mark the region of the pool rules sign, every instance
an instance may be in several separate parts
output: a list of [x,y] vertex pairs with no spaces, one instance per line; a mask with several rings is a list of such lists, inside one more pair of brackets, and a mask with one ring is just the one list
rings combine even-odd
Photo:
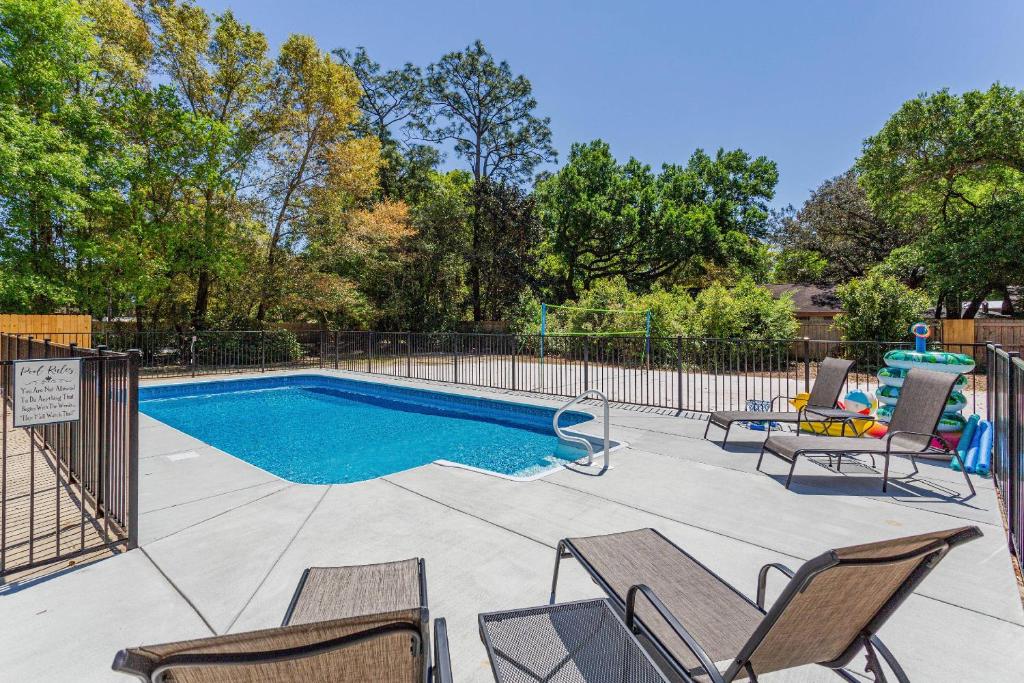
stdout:
[[19,427],[75,421],[80,419],[82,358],[65,359],[23,360],[14,362],[14,405],[13,418],[14,426]]

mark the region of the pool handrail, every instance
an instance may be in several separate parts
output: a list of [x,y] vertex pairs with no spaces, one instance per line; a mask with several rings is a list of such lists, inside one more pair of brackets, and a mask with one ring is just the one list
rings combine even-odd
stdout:
[[560,440],[583,445],[587,451],[587,460],[585,465],[590,467],[593,463],[594,451],[591,441],[584,437],[566,433],[559,427],[559,419],[562,413],[587,396],[595,395],[603,401],[603,411],[604,429],[603,436],[604,450],[603,454],[604,460],[604,469],[608,469],[610,465],[609,456],[610,447],[609,424],[609,402],[607,396],[602,392],[596,389],[589,389],[584,391],[558,409],[553,417],[553,429]]

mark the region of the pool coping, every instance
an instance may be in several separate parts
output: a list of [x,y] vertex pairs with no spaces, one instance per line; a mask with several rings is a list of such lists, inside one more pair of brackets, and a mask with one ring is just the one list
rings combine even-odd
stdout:
[[[406,378],[370,375],[374,379],[352,378],[353,372],[314,368],[302,368],[291,370],[276,370],[263,373],[240,373],[224,377],[205,375],[193,377],[145,378],[140,384],[139,389],[161,386],[186,386],[194,384],[227,383],[283,376],[299,377],[304,375],[348,380],[353,382],[377,385],[401,387],[415,391],[468,398],[522,407],[559,410],[550,404],[558,399],[540,399],[541,403],[522,400],[511,400],[478,395],[457,389],[474,389],[474,387],[461,385],[429,388],[415,387],[401,381]],[[397,472],[406,472],[429,465],[462,469],[506,480],[522,482],[536,481],[568,469],[576,471],[575,467],[595,467],[597,462],[608,459],[603,448],[603,438],[567,427],[560,430],[565,434],[586,439],[594,447],[593,464],[588,466],[582,462],[584,458],[552,466],[529,475],[514,475],[497,472],[441,458]],[[339,486],[364,483],[395,474],[391,473],[353,482],[317,483],[292,481],[259,466],[149,415],[144,416],[161,426],[186,436],[219,453],[225,454],[283,482],[305,486]],[[576,404],[571,411],[588,415],[591,419],[578,424],[583,425],[603,424],[603,418],[587,406]],[[629,448],[629,442],[610,439],[607,455]],[[595,473],[615,468],[611,465],[603,465]]]

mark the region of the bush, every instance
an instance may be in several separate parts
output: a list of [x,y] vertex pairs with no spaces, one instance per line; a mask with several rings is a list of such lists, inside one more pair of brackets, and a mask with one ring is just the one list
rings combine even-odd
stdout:
[[[732,289],[716,284],[702,291],[695,299],[680,287],[670,290],[655,288],[651,293],[640,295],[631,292],[621,278],[599,281],[575,302],[566,302],[567,306],[596,309],[652,311],[652,337],[709,337],[755,339],[790,339],[796,334],[798,327],[790,297],[775,299],[769,290],[756,284],[752,279],[744,278]],[[644,318],[642,313],[631,315],[555,309],[548,319],[548,333],[553,334],[644,330]]]
[[744,278],[731,290],[717,283],[700,292],[696,298],[695,305],[697,313],[692,336],[737,339],[766,339],[773,340],[794,338],[798,329],[798,323],[794,315],[792,299],[788,295],[776,300],[769,289],[760,286],[748,278]]
[[922,319],[929,305],[929,299],[923,294],[909,288],[894,277],[878,272],[871,272],[865,277],[852,280],[836,288],[836,292],[842,304],[843,312],[836,316],[835,323],[844,340],[900,341],[909,339],[909,326]]

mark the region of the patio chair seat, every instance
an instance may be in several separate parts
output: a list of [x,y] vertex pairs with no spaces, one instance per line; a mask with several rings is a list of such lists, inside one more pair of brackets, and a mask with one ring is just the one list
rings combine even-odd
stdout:
[[[730,660],[750,638],[763,616],[756,606],[687,553],[682,551],[652,529],[641,529],[633,531],[592,537],[566,539],[578,557],[585,557],[591,568],[591,573],[600,576],[620,603],[624,606],[630,586],[644,583],[651,588],[683,625],[700,643],[713,661]],[[671,628],[646,601],[637,605],[637,615],[676,659],[684,664],[693,672],[702,670],[699,661],[675,635]]]
[[300,624],[406,610],[418,610],[421,605],[420,582],[420,564],[417,558],[394,562],[348,567],[311,567],[305,571],[284,621],[283,625]]
[[[821,435],[804,435],[781,434],[770,436],[766,443],[765,448],[783,459],[791,462],[798,453],[873,453],[884,454],[886,450],[886,441],[868,437],[833,437]],[[909,436],[906,440],[897,435],[892,442],[892,452],[921,452],[920,445],[911,441]]]

